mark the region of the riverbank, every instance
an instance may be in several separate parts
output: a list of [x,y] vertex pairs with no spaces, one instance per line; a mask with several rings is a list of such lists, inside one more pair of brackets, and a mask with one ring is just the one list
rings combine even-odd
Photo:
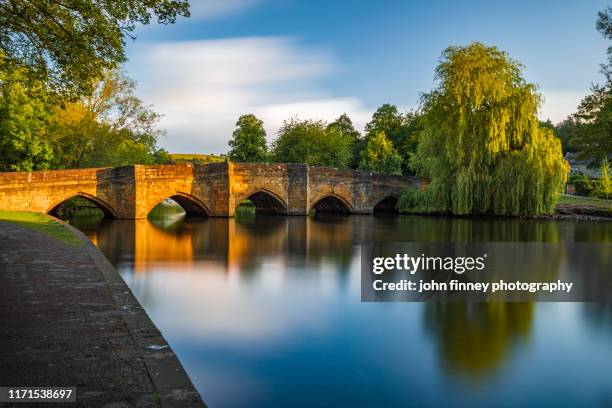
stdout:
[[84,235],[72,227],[41,214],[13,212],[2,212],[0,216],[0,282],[3,294],[0,298],[0,385],[8,386],[76,386],[77,406],[150,407],[203,407],[204,403],[174,353],[114,268]]
[[555,213],[552,217],[556,219],[573,219],[595,221],[612,221],[612,207],[609,200],[567,195],[561,195],[558,202]]

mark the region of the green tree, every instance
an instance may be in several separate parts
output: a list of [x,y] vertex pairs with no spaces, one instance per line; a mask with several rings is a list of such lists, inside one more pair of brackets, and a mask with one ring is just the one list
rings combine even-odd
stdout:
[[342,115],[328,125],[328,129],[334,128],[351,141],[353,155],[350,166],[352,168],[357,168],[360,160],[360,153],[364,146],[364,140],[359,132],[354,127],[353,123],[346,113],[343,113]]
[[600,177],[598,181],[598,193],[602,198],[609,199],[612,194],[612,182],[610,178],[610,172],[609,163],[606,157],[602,162],[600,169]]
[[126,37],[133,38],[133,32],[138,24],[149,24],[152,18],[156,18],[159,24],[173,24],[178,16],[189,16],[189,6],[187,0],[30,0],[2,0],[0,4],[0,49],[13,67],[27,67],[29,72],[48,83],[53,89],[73,96],[90,93],[93,79],[101,77],[104,69],[113,68],[126,61],[125,53]]
[[47,137],[47,126],[51,108],[51,103],[43,84],[26,76],[23,68],[10,71],[0,69],[0,171],[28,171],[46,169],[50,167],[53,159],[53,152],[52,145]]
[[590,196],[594,195],[595,188],[592,181],[590,177],[583,173],[572,173],[569,178],[569,183],[573,184],[575,188],[576,195],[583,196]]
[[477,42],[464,47],[449,47],[444,51],[441,62],[436,69],[437,87],[423,98],[424,129],[415,159],[415,167],[424,175],[431,177],[431,183],[425,192],[410,193],[409,199],[401,200],[401,209],[409,212],[413,206],[435,212],[448,212],[456,214],[475,214],[490,213],[502,215],[531,215],[552,213],[566,180],[569,167],[563,158],[560,141],[547,129],[540,127],[536,114],[541,101],[534,85],[526,82],[522,76],[522,65],[495,47],[487,47]]
[[577,144],[576,124],[571,117],[559,123],[555,126],[556,132],[557,137],[561,140],[563,152],[577,152],[578,148]]
[[103,79],[97,82],[92,93],[73,102],[68,102],[56,105],[49,123],[49,136],[55,148],[54,168],[69,168],[130,165],[135,164],[150,164],[170,161],[167,152],[158,149],[157,144],[158,138],[164,133],[157,128],[160,117],[150,106],[144,105],[142,101],[134,95],[135,83],[118,70],[106,70]]
[[361,153],[361,159],[359,165],[359,170],[368,170],[379,173],[394,174],[401,174],[402,170],[401,166],[402,162],[402,158],[397,152],[390,141],[381,130],[369,137],[366,148]]
[[[582,100],[576,112],[569,119],[569,123],[574,125],[571,133],[574,150],[578,152],[579,157],[591,161],[590,166],[595,167],[612,151],[612,46],[607,49],[608,63],[601,65],[601,71],[606,77],[606,85],[592,85],[591,93]],[[599,12],[596,27],[606,40],[612,40],[612,8],[608,7],[603,11]]]
[[294,118],[284,122],[278,133],[278,137],[273,144],[272,153],[275,161],[290,163],[307,163],[313,165],[328,166],[340,168],[348,168],[352,159],[352,153],[351,140],[335,127],[329,128],[323,121],[305,120],[301,121]]
[[[417,112],[412,111],[402,114],[395,105],[387,104],[382,104],[374,113],[371,120],[365,127],[366,135],[366,139],[379,132],[383,132],[393,145],[403,159],[403,173],[410,173],[410,159],[415,152],[418,144],[419,136],[422,130],[421,114]],[[362,144],[361,148],[364,149],[367,143],[367,139]]]
[[545,120],[547,121],[539,121],[539,124],[541,128],[547,129],[551,130],[556,136],[556,134],[557,129],[550,119]]
[[592,88],[592,93],[584,98],[581,102],[576,113],[571,116],[571,120],[575,123],[575,144],[580,158],[591,160],[591,165],[595,166],[609,154],[612,150],[612,88],[610,85],[600,86],[595,84]]
[[233,133],[232,137],[228,143],[231,148],[228,154],[230,160],[238,162],[263,162],[267,160],[268,152],[266,142],[266,133],[264,129],[262,121],[252,114],[241,115],[236,124],[236,128]]
[[383,104],[373,113],[371,121],[365,125],[366,135],[375,134],[382,132],[393,142],[394,146],[398,146],[406,136],[407,126],[406,128],[407,121],[405,116],[401,114],[396,106],[391,104]]

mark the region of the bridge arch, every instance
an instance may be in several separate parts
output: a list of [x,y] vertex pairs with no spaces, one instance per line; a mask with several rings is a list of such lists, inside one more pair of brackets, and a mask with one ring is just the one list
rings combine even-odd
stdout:
[[277,194],[269,190],[261,188],[253,189],[248,193],[243,195],[241,199],[237,201],[239,205],[243,201],[248,199],[254,204],[256,211],[270,212],[272,213],[283,214],[287,214],[287,205],[284,199]]
[[206,205],[201,201],[195,197],[189,194],[182,192],[176,192],[163,198],[155,201],[149,207],[147,210],[147,215],[158,205],[165,200],[169,198],[174,201],[183,208],[187,216],[192,217],[201,217],[208,216],[210,212]]
[[314,209],[318,212],[331,213],[338,213],[349,214],[354,212],[353,207],[350,202],[340,195],[333,193],[329,193],[322,196],[315,200],[313,205],[311,206],[310,210]]
[[104,214],[105,218],[119,218],[116,211],[110,205],[100,198],[90,194],[83,192],[79,192],[67,196],[55,201],[50,207],[46,209],[45,213],[50,214],[55,213],[62,204],[67,201],[73,198],[79,197],[84,199],[92,203],[98,207]]
[[395,194],[390,194],[380,200],[374,205],[373,210],[373,214],[391,214],[398,213],[398,207],[397,209],[398,200],[398,196]]

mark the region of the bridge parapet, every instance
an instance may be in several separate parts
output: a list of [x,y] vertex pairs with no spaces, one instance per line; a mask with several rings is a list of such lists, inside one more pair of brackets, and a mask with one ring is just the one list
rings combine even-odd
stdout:
[[383,175],[360,171],[335,169],[296,163],[236,163],[226,162],[203,165],[141,165],[120,167],[28,172],[0,173],[0,209],[49,212],[62,202],[75,196],[85,197],[100,206],[107,215],[118,218],[137,219],[146,218],[150,210],[166,198],[172,198],[184,207],[189,215],[233,216],[240,201],[250,199],[258,209],[293,215],[307,215],[313,208],[322,211],[342,211],[352,213],[371,214],[381,201],[395,197],[404,189],[418,186],[418,179],[412,177]]

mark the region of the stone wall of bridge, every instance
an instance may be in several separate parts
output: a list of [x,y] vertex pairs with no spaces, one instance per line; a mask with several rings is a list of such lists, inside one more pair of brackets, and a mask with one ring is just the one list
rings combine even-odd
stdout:
[[181,204],[188,214],[194,216],[226,216],[229,209],[228,203],[229,187],[228,167],[227,163],[215,163],[208,165],[173,165],[135,166],[135,186],[136,196],[135,219],[145,218],[152,209],[166,198],[171,198]]
[[98,205],[107,215],[117,218],[132,218],[135,206],[134,167],[120,167],[116,168],[99,168],[68,170],[0,173],[0,209],[31,211],[48,213],[65,200],[78,195],[86,198]]
[[191,216],[233,216],[239,203],[246,199],[252,200],[257,209],[292,215],[307,215],[313,208],[322,211],[341,211],[351,213],[372,213],[377,204],[387,198],[397,196],[404,189],[418,186],[418,179],[410,177],[381,175],[358,171],[309,166],[305,164],[265,164],[224,162],[205,165],[141,165],[124,167],[28,172],[0,173],[0,209],[51,212],[57,205],[74,196],[83,196],[102,208],[109,217],[135,219],[145,218],[154,207],[166,198],[174,198]]

